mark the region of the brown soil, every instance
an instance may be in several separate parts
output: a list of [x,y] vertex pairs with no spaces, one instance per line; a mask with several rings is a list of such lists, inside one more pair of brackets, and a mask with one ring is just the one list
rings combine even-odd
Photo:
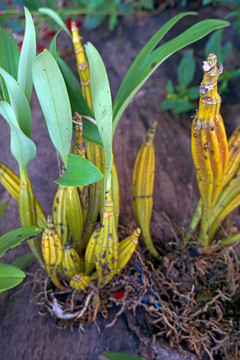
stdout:
[[[198,198],[195,182],[195,176],[190,149],[190,115],[178,117],[158,109],[165,95],[165,85],[169,77],[176,80],[176,66],[185,50],[166,61],[151,78],[131,103],[121,120],[115,136],[114,151],[120,184],[121,198],[120,224],[127,227],[134,222],[132,207],[132,171],[135,158],[149,125],[156,119],[159,123],[155,139],[156,153],[156,175],[154,195],[154,207],[152,221],[152,232],[155,239],[165,244],[174,237],[174,232],[179,233],[187,217],[191,215]],[[77,328],[59,331],[54,320],[49,318],[46,325],[38,313],[36,305],[28,303],[39,291],[27,285],[26,291],[17,292],[24,287],[20,286],[17,290],[10,291],[4,299],[0,311],[0,359],[23,359],[96,360],[103,351],[119,351],[140,354],[147,359],[192,360],[197,358],[189,352],[177,352],[158,339],[154,345],[146,323],[145,312],[140,308],[135,315],[130,311],[123,313],[112,328],[104,326],[111,321],[119,308],[111,309],[107,320],[99,316],[96,324],[89,324],[81,335]],[[169,10],[156,17],[132,18],[122,19],[117,28],[112,33],[105,27],[93,32],[83,31],[84,38],[92,42],[100,52],[105,62],[114,96],[124,75],[133,59],[152,34],[167,20],[174,15],[174,10]],[[34,190],[46,213],[50,213],[53,199],[57,186],[52,180],[58,178],[58,170],[55,152],[49,140],[35,93],[32,100],[33,122],[33,138],[39,147],[36,159],[30,165],[30,172]],[[233,91],[228,104],[224,103],[222,112],[229,134],[239,121],[239,98],[237,83],[233,81]],[[11,199],[8,211],[4,215],[1,222],[1,234],[19,226],[17,203]],[[9,150],[9,136],[7,126],[2,124],[2,140],[0,144],[1,160],[17,171],[16,163]],[[212,17],[211,11],[203,10],[198,17],[188,17],[175,27],[171,34],[174,35],[201,19]],[[67,39],[63,36],[59,44],[65,59],[73,66],[75,62]],[[201,79],[201,62],[205,40],[201,40],[195,46],[199,69],[198,84]],[[17,256],[27,251],[27,244],[8,253],[4,260],[9,263]],[[231,28],[226,30],[226,38],[239,42]],[[10,198],[1,186],[0,195],[1,202]],[[239,51],[236,46],[232,62],[239,58]],[[36,262],[28,270],[33,273],[37,268]],[[215,12],[215,17],[221,18],[226,14]],[[235,100],[234,107],[231,99]]]

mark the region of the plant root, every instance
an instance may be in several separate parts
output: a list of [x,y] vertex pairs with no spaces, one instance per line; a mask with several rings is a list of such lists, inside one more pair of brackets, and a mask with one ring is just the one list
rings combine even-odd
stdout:
[[240,360],[240,244],[225,248],[218,252],[214,251],[207,256],[203,254],[201,249],[197,243],[184,244],[176,239],[166,245],[162,262],[154,264],[144,259],[138,248],[128,265],[103,288],[99,289],[92,284],[84,291],[77,291],[70,289],[66,291],[58,291],[51,282],[49,277],[42,270],[34,280],[35,285],[37,281],[41,290],[31,301],[39,306],[42,315],[52,316],[56,319],[58,327],[62,328],[77,325],[81,333],[88,322],[94,322],[97,326],[97,315],[100,314],[107,319],[109,309],[115,305],[117,312],[112,320],[106,326],[111,328],[117,321],[118,317],[127,310],[136,315],[140,308],[143,308],[147,328],[152,337],[153,344],[160,337],[168,342],[171,347],[181,351],[190,351],[197,355],[199,359],[220,360],[226,359],[231,360]]

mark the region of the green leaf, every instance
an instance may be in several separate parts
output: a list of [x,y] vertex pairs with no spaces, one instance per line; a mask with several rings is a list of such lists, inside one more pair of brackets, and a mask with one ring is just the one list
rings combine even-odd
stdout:
[[6,210],[8,206],[9,202],[10,201],[6,201],[0,205],[0,220],[2,216]]
[[54,181],[58,184],[66,186],[74,186],[78,187],[87,185],[98,181],[103,178],[101,171],[90,162],[82,157],[77,155],[69,154],[68,157],[68,166],[66,171],[64,175],[60,178]]
[[[88,106],[85,99],[83,98],[80,87],[79,82],[75,76],[72,71],[64,61],[58,56],[58,64],[64,78],[68,93],[70,101],[72,113],[73,117],[77,111],[80,115],[85,115],[90,117],[94,119],[94,115]],[[83,118],[83,137],[87,140],[95,143],[102,146],[101,139],[96,125],[92,123],[87,119]]]
[[11,75],[16,79],[17,79],[18,71],[19,55],[20,56],[19,52],[19,48],[17,42],[9,31],[2,28],[0,28],[0,42],[1,46],[0,59],[0,66]]
[[183,87],[187,87],[191,82],[193,80],[196,66],[193,56],[193,50],[190,50],[182,59],[179,65],[178,70],[178,79],[179,85]]
[[195,15],[198,13],[190,12],[186,12],[176,16],[171,19],[158,30],[147,43],[140,52],[135,59],[130,67],[121,84],[115,99],[114,102],[113,109],[114,113],[113,118],[114,116],[114,121],[119,122],[115,118],[117,114],[117,110],[119,109],[119,98],[123,97],[123,93],[129,88],[131,83],[134,79],[138,70],[144,61],[149,55],[166,34],[176,23],[184,17],[188,15]]
[[16,267],[12,265],[0,263],[0,292],[2,292],[12,288],[20,284],[23,280],[25,276],[24,272]]
[[[67,64],[58,56],[57,57],[56,40],[58,35],[62,29],[60,29],[54,37],[50,45],[49,49],[53,56],[57,62],[63,76],[67,89],[71,106],[72,116],[75,116],[76,111],[81,115],[85,115],[90,117],[94,119],[94,115],[87,105],[86,101],[82,95],[80,86],[79,82],[74,74]],[[96,125],[83,118],[83,137],[87,140],[91,141],[98,144],[102,146],[101,140],[99,135],[98,130]]]
[[109,29],[112,30],[114,29],[117,24],[118,20],[118,19],[116,15],[111,15],[109,18]]
[[[94,119],[94,115],[89,108],[83,96],[82,95],[80,86],[79,82],[76,77],[72,71],[64,61],[57,55],[57,51],[56,42],[58,34],[63,30],[59,28],[59,30],[56,34],[52,40],[50,44],[49,50],[57,62],[63,76],[67,89],[71,106],[72,116],[75,116],[76,111],[81,115],[85,115],[90,117]],[[98,130],[96,125],[83,118],[83,137],[87,140],[91,141],[98,144],[102,146],[101,140],[99,135]]]
[[23,255],[17,258],[12,264],[13,265],[22,270],[25,270],[35,258],[34,254],[31,252],[28,253]]
[[187,95],[190,101],[191,100],[195,100],[199,98],[199,87],[197,86],[193,86],[195,87],[191,87],[189,90],[188,88]]
[[30,107],[27,99],[20,86],[14,78],[4,70],[5,69],[0,68],[0,73],[2,76],[5,82],[8,92],[10,100],[11,105],[15,114],[17,121],[20,127],[24,134],[30,137],[31,133],[32,125],[32,119]]
[[32,95],[33,84],[31,72],[32,62],[36,55],[36,38],[35,29],[32,17],[28,9],[24,7],[26,21],[24,38],[21,52],[19,61],[18,74],[18,82],[23,91],[27,99],[29,103]]
[[89,1],[83,0],[83,2],[84,2],[88,5],[90,9],[98,9],[103,7],[103,6],[106,1],[107,0],[87,0]]
[[173,99],[167,98],[166,99],[165,98],[161,104],[160,108],[163,110],[170,110],[174,108],[174,101],[172,100]]
[[13,110],[11,105],[4,101],[0,101],[0,113],[5,119],[10,127],[11,131],[11,141],[10,143],[11,151],[13,155],[19,164],[20,172],[25,170],[30,161],[33,160],[36,155],[36,147],[34,143],[30,138],[25,135],[19,126]]
[[105,167],[106,187],[104,191],[109,190],[111,182],[112,156],[112,103],[110,87],[106,70],[102,59],[100,55],[94,46],[90,42],[85,47],[89,63],[91,84],[93,106],[95,117],[97,123],[98,129],[102,142],[104,150],[105,158]]
[[[58,57],[57,61],[60,69],[61,71],[69,94],[70,102],[72,101],[72,115],[74,116],[76,111],[83,115],[91,116],[94,120],[94,116],[87,104],[81,93],[81,88],[78,80],[72,71],[69,67],[64,61],[64,60],[59,57]],[[80,102],[80,105],[77,105],[78,102]]]
[[23,241],[31,239],[36,237],[40,235],[43,231],[43,229],[35,226],[26,226],[28,227],[23,227],[15,229],[9,232],[8,232],[0,237],[0,257],[2,257],[6,252],[6,251],[15,247],[22,243]]
[[104,353],[101,355],[110,360],[145,360],[145,359],[139,356],[132,355],[124,353],[117,353],[111,352],[113,353]]
[[141,0],[138,2],[138,6],[141,8],[143,8],[149,10],[154,10],[154,1],[145,0]]
[[104,15],[93,15],[89,14],[85,16],[83,24],[85,28],[90,29],[95,29],[100,26],[103,22],[106,16]]
[[1,75],[0,76],[0,100],[4,100],[8,102],[10,102],[9,96],[8,93],[7,88],[3,79]]
[[218,58],[218,63],[220,63],[222,62],[221,55],[221,45],[223,29],[220,30],[214,31],[209,38],[206,44],[205,49],[205,57],[207,58],[210,53],[214,53]]
[[223,46],[221,45],[222,39],[223,30],[217,30],[211,35],[205,47],[205,54],[206,58],[209,54],[209,53],[213,53],[217,55],[218,59],[218,63],[223,63],[225,60],[229,55],[232,52],[233,46],[231,43],[228,43]]
[[135,76],[125,89],[123,89],[116,105],[114,108],[114,119],[113,130],[115,131],[118,122],[123,112],[129,103],[137,92],[143,85],[151,75],[159,66],[159,65],[175,52],[192,43],[200,39],[206,35],[210,32],[216,29],[229,25],[229,23],[225,21],[221,20],[204,20],[194,25],[190,28],[171,40],[159,47],[150,54],[142,63],[138,68],[137,73],[135,70]]
[[60,70],[54,58],[49,51],[46,49],[36,57],[33,63],[32,72],[34,85],[46,122],[50,138],[57,151],[61,157],[66,167],[67,165],[67,155],[69,154],[71,146],[72,130],[72,119],[70,102],[64,80]]
[[219,94],[223,94],[228,92],[229,91],[228,86],[228,81],[226,80],[222,80],[220,84],[220,86],[218,86],[218,90]]
[[234,69],[236,70],[228,71],[224,71],[221,75],[220,81],[221,80],[223,79],[228,81],[240,75],[240,69]]
[[[18,70],[19,56],[19,50],[18,45],[16,41],[10,32],[2,28],[0,28],[0,42],[1,46],[0,57],[0,67],[1,67],[16,79],[17,79]],[[9,98],[7,90],[5,83],[3,79],[1,79],[2,93],[3,99],[9,102]]]
[[203,0],[202,3],[204,5],[208,5],[212,3],[214,1],[212,0]]
[[228,43],[226,44],[222,47],[221,56],[221,63],[224,63],[225,59],[229,56],[233,49],[233,45],[232,43]]
[[[22,1],[23,4],[20,5],[26,4],[27,7],[34,10],[38,10],[38,9],[42,4],[42,0],[23,0],[25,1],[19,0]],[[16,3],[16,0],[15,1]]]
[[234,69],[236,70],[228,71],[224,71],[220,76],[220,85],[218,86],[218,90],[220,94],[227,93],[229,91],[228,86],[228,81],[239,76],[240,74],[240,69]]
[[62,27],[61,29],[59,29],[53,38],[50,44],[49,49],[50,53],[52,54],[56,62],[57,62],[58,58],[57,49],[57,43],[56,45],[57,38],[60,33],[63,29]]
[[180,98],[174,102],[174,110],[175,114],[178,114],[186,112],[194,109],[194,107],[192,103],[186,99]]
[[170,94],[174,94],[174,88],[173,84],[171,80],[168,80],[166,87],[167,93]]
[[47,7],[52,8],[54,8],[55,7],[58,0],[46,0],[46,3]]
[[125,16],[129,16],[129,15],[133,14],[134,9],[132,4],[128,3],[120,5],[119,9],[121,13],[121,15]]
[[64,32],[65,30],[71,39],[72,39],[72,35],[71,34],[67,28],[64,22],[58,14],[53,10],[49,8],[43,7],[42,7],[37,10],[42,14],[44,14],[48,16],[54,20],[55,22],[59,27],[64,29]]

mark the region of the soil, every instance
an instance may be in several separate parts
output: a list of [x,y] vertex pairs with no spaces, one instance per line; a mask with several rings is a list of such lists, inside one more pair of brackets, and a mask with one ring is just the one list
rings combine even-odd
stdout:
[[[179,233],[186,220],[192,213],[198,197],[190,148],[190,134],[191,114],[177,116],[160,110],[160,105],[165,96],[165,86],[169,78],[176,80],[176,67],[182,56],[188,49],[184,49],[163,63],[131,103],[120,121],[114,140],[114,153],[120,184],[121,203],[120,224],[125,227],[132,226],[134,219],[132,208],[132,171],[135,158],[149,126],[155,120],[159,121],[155,140],[156,158],[156,171],[154,195],[154,206],[152,220],[152,233],[155,240],[166,244],[174,237],[174,233]],[[91,360],[100,359],[100,354],[105,351],[118,351],[141,355],[148,360],[196,360],[196,356],[189,352],[181,352],[171,349],[163,339],[152,344],[152,336],[147,327],[144,311],[140,308],[134,316],[130,310],[123,313],[113,327],[106,328],[106,324],[112,321],[118,308],[110,309],[108,320],[99,315],[96,324],[88,324],[84,332],[80,333],[78,328],[64,330],[60,330],[52,317],[47,320],[39,315],[36,305],[29,303],[38,291],[31,284],[9,291],[4,298],[0,311],[0,348],[1,360],[12,359],[27,359]],[[82,30],[83,38],[93,43],[102,55],[108,72],[112,91],[114,97],[122,79],[132,61],[145,43],[161,26],[166,21],[176,14],[176,9],[168,9],[158,16],[137,18],[133,17],[121,19],[116,29],[110,33],[106,25],[95,31]],[[38,151],[36,159],[29,166],[34,191],[46,213],[51,213],[52,202],[57,186],[53,181],[58,177],[58,170],[56,154],[48,137],[41,111],[35,94],[33,94],[31,105],[33,117],[33,140],[37,143]],[[223,96],[222,113],[229,135],[240,122],[240,102],[237,81],[232,81],[230,94]],[[4,215],[1,222],[1,234],[19,226],[17,203],[0,187],[1,204],[4,200],[10,199],[9,209]],[[2,140],[0,144],[1,160],[17,172],[17,165],[9,150],[9,135],[7,127],[2,120]],[[212,10],[203,8],[197,17],[189,16],[176,25],[166,39],[177,34],[199,20],[212,17]],[[230,59],[234,67],[239,65],[239,39],[231,27],[224,31],[224,39],[235,42],[234,52]],[[75,62],[68,39],[63,35],[59,42],[59,48],[65,60],[74,68]],[[196,79],[196,85],[200,83],[202,74],[201,66],[206,38],[194,45],[198,68]],[[5,255],[4,261],[9,262],[28,250],[26,244]],[[214,17],[224,18],[226,14],[222,11],[214,11]],[[29,273],[36,271],[38,265],[34,262],[28,269]],[[27,280],[33,279],[29,275]]]

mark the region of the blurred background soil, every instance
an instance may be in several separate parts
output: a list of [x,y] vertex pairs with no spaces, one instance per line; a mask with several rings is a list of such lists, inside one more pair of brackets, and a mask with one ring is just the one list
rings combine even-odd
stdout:
[[[191,216],[198,198],[190,146],[190,136],[191,116],[194,112],[179,116],[160,110],[160,105],[166,94],[165,88],[168,79],[176,80],[176,69],[181,58],[190,48],[186,48],[163,63],[137,95],[128,107],[121,119],[114,140],[114,154],[119,178],[121,199],[120,224],[126,227],[135,222],[132,207],[132,175],[135,158],[148,128],[154,120],[159,121],[155,139],[156,163],[152,231],[155,241],[167,242],[174,236],[174,232],[179,233],[187,218]],[[191,360],[196,358],[189,353],[179,353],[168,348],[166,344],[158,343],[151,345],[151,336],[145,326],[144,314],[139,312],[136,317],[129,313],[123,314],[112,328],[105,328],[106,321],[100,316],[97,321],[100,331],[95,324],[89,324],[81,335],[76,327],[74,331],[58,329],[53,319],[49,319],[46,324],[38,313],[37,306],[28,303],[37,291],[30,285],[23,291],[24,284],[7,293],[0,308],[0,360],[20,359],[96,360],[103,351],[119,351],[142,355],[148,359]],[[122,79],[134,58],[150,37],[169,19],[177,13],[179,9],[168,9],[156,16],[134,17],[122,18],[114,30],[110,32],[105,24],[95,31],[81,30],[84,41],[91,41],[103,57],[109,76],[113,98],[116,94]],[[30,164],[29,171],[35,193],[47,214],[51,213],[52,204],[57,185],[52,181],[59,177],[56,154],[49,139],[38,101],[34,92],[31,103],[33,123],[32,139],[37,143],[37,158]],[[233,79],[229,85],[230,92],[223,96],[222,113],[229,135],[240,122],[240,105],[239,82]],[[200,20],[214,17],[222,19],[228,14],[222,10],[213,11],[209,8],[202,8],[197,16],[189,16],[180,21],[164,39],[164,42]],[[17,204],[0,185],[0,203],[10,198],[8,210],[3,216],[0,230],[1,234],[20,226]],[[17,164],[9,149],[10,138],[6,123],[1,119],[0,159],[17,172]],[[234,42],[234,51],[228,62],[239,67],[240,56],[239,37],[231,26],[224,31],[224,40]],[[64,59],[75,69],[75,62],[72,47],[67,37],[63,33],[58,42],[58,47]],[[202,64],[206,38],[193,45],[197,66],[196,78],[199,85],[202,75]],[[10,252],[5,256],[4,261],[9,262],[28,250],[26,244]],[[27,270],[33,273],[38,267],[34,262]],[[111,320],[116,310],[112,309],[109,316]]]

